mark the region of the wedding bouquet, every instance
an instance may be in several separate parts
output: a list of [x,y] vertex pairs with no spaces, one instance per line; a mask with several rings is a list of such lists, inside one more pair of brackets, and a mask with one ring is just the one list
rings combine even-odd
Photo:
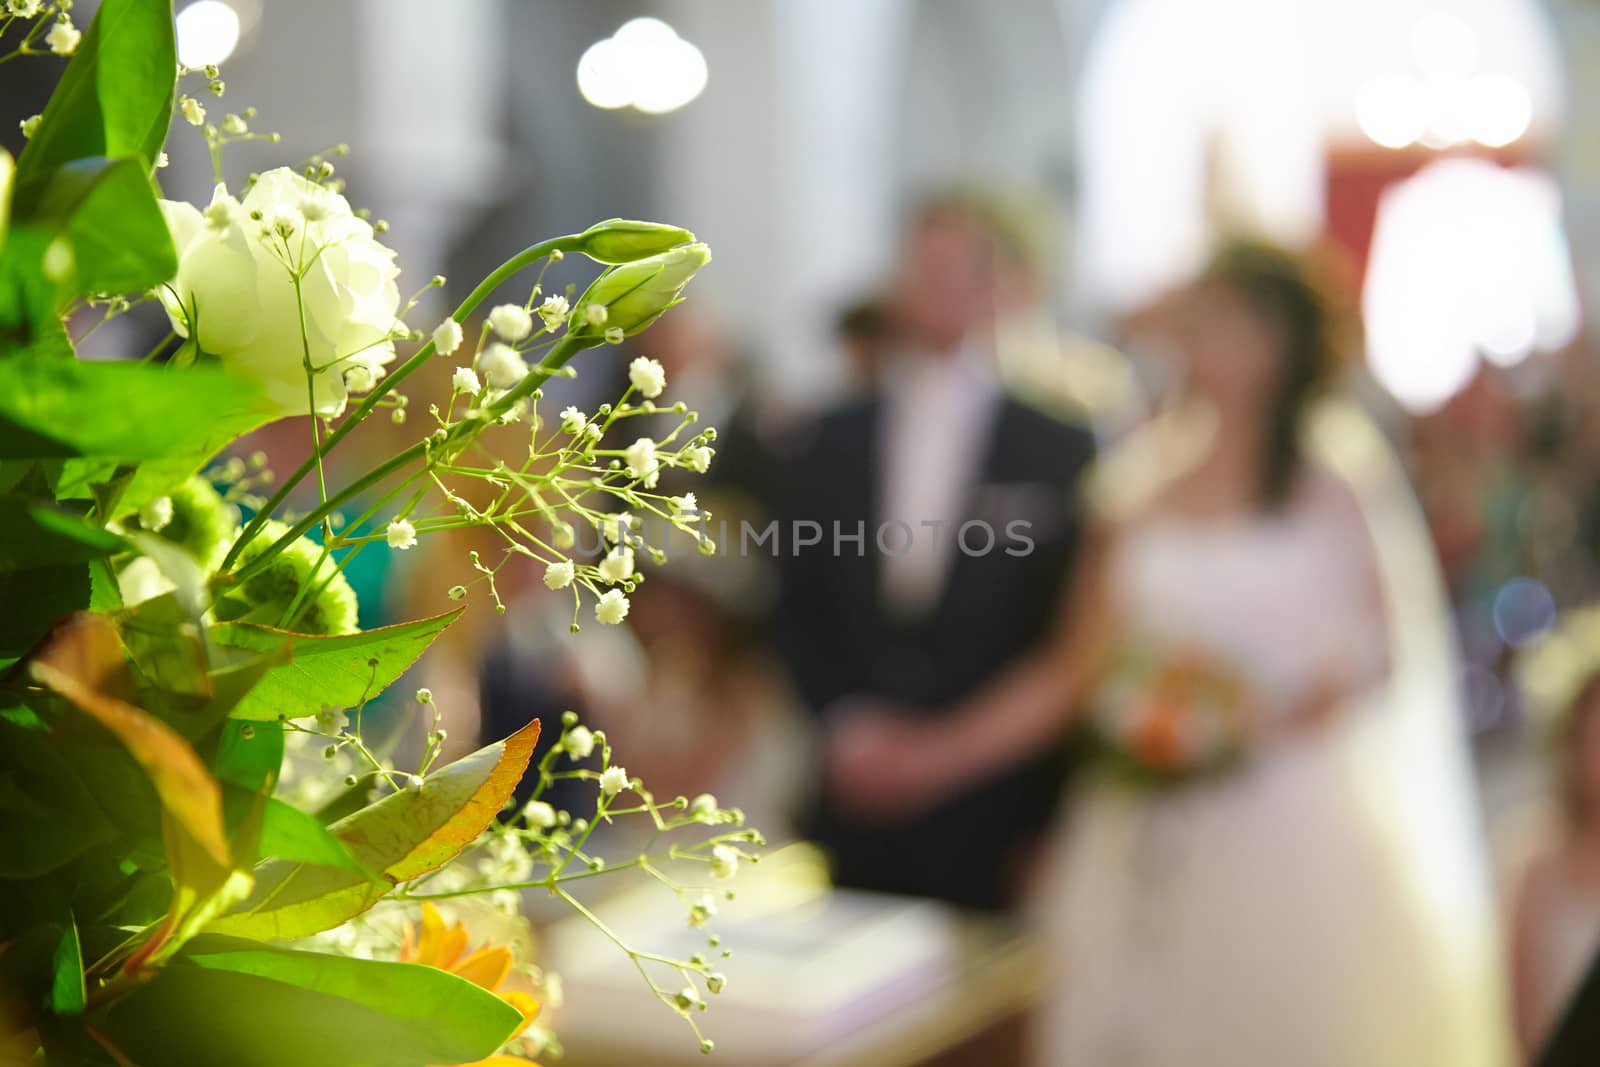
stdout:
[[1134,643],[1124,648],[1112,664],[1097,696],[1092,723],[1109,766],[1141,784],[1156,786],[1173,785],[1211,776],[1235,764],[1248,751],[1247,687],[1239,677],[1214,657],[1197,651]]
[[[0,1062],[411,1065],[508,1061],[554,1047],[534,1019],[558,986],[503,942],[526,945],[520,895],[546,893],[595,923],[637,967],[665,1007],[689,1021],[723,985],[722,948],[707,928],[707,951],[681,960],[626,944],[580,896],[591,879],[629,870],[680,897],[688,925],[705,929],[760,835],[712,797],[657,799],[617,761],[605,736],[562,714],[555,743],[533,760],[541,722],[449,763],[445,711],[425,688],[403,703],[419,721],[420,752],[401,763],[362,720],[473,599],[503,610],[496,577],[526,567],[572,604],[572,627],[622,623],[641,574],[635,556],[663,557],[634,534],[643,516],[658,516],[710,551],[693,500],[656,491],[663,471],[705,472],[716,436],[682,406],[665,403],[662,366],[638,357],[617,403],[546,417],[542,387],[581,353],[635,337],[674,304],[709,252],[679,227],[617,220],[535,244],[505,261],[444,319],[416,329],[406,321],[438,276],[404,302],[384,226],[350,205],[330,155],[230,181],[224,162],[229,144],[266,140],[249,108],[224,113],[220,71],[178,69],[170,0],[105,0],[86,30],[73,24],[70,0],[0,0],[0,62],[68,63],[43,114],[18,117],[28,144],[15,161],[0,151],[0,740]],[[469,583],[438,590],[444,614],[362,630],[347,567],[367,550],[402,552],[450,531],[479,535]],[[156,185],[174,112],[178,130],[205,140],[216,190],[204,206],[163,201]],[[139,305],[158,305],[171,331],[142,358],[79,358],[98,327]],[[376,422],[417,428],[408,443],[342,480],[327,459]],[[265,455],[232,448],[241,436],[286,418],[310,456],[281,478]],[[619,819],[647,820],[657,834],[650,852],[606,857],[596,831]],[[400,387],[423,366],[443,359],[453,367],[449,392],[417,414]],[[626,434],[631,419],[667,413],[678,425],[662,438]],[[550,788],[563,779],[586,788],[580,811],[554,807]],[[588,285],[547,286],[547,272],[599,264]],[[576,530],[600,532],[599,558],[574,555]],[[474,318],[488,301],[513,285],[517,295]],[[290,508],[298,488],[316,490],[309,507]],[[532,799],[511,800],[526,776]]]

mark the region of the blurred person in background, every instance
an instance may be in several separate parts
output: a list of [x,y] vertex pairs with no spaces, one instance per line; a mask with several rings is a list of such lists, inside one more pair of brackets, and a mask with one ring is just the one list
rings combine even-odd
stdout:
[[1298,259],[1266,245],[1240,244],[1223,249],[1201,279],[1168,308],[1186,412],[1202,431],[1177,434],[1160,425],[1108,465],[1102,514],[1055,635],[1034,654],[934,720],[890,708],[856,715],[835,740],[834,782],[857,809],[900,814],[930,809],[1026,754],[1050,750],[1079,709],[1090,709],[1104,760],[1069,806],[1056,867],[1036,901],[1053,972],[1039,1015],[1037,1062],[1054,1065],[1138,1064],[1147,1067],[1500,1067],[1511,1051],[1486,873],[1481,858],[1441,594],[1414,503],[1372,424],[1351,410],[1316,403],[1335,366],[1337,317]]
[[852,303],[839,312],[834,323],[834,334],[846,364],[849,388],[857,392],[871,392],[879,386],[884,364],[892,354],[894,345],[893,323],[881,297],[869,296]]
[[1526,869],[1516,903],[1513,936],[1513,959],[1518,1033],[1531,1060],[1562,1014],[1600,947],[1600,675],[1597,671],[1584,681],[1566,712],[1556,737],[1555,766],[1561,817],[1553,840],[1534,856]]
[[[950,194],[930,200],[913,216],[886,309],[894,332],[893,354],[871,360],[875,386],[794,435],[781,478],[782,593],[775,623],[777,644],[806,709],[820,722],[822,747],[833,745],[857,706],[891,703],[930,709],[953,706],[1035,648],[1053,616],[1078,539],[1077,482],[1093,456],[1092,434],[1027,405],[1003,391],[994,366],[993,324],[1038,288],[1016,284],[1026,277],[1026,247],[982,198]],[[830,853],[841,886],[934,897],[972,908],[1002,908],[1015,900],[1022,872],[1061,794],[1067,763],[1064,747],[1047,745],[990,768],[927,812],[886,816],[856,807],[828,776],[818,775],[804,829]],[[817,543],[800,545],[800,523],[820,532]],[[1015,529],[1027,540],[1007,541]]]

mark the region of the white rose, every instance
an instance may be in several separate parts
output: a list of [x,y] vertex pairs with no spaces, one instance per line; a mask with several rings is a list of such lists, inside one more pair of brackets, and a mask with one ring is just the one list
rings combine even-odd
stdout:
[[[241,203],[219,185],[204,213],[187,203],[162,201],[179,259],[178,276],[158,290],[176,332],[233,370],[260,382],[273,402],[288,414],[303,414],[309,411],[305,356],[314,368],[315,411],[322,416],[338,415],[347,404],[347,378],[357,385],[375,381],[395,355],[392,339],[400,303],[394,252],[374,239],[371,225],[353,214],[347,200],[285,167],[263,173]],[[305,338],[291,268],[305,271],[299,286],[305,312]]]

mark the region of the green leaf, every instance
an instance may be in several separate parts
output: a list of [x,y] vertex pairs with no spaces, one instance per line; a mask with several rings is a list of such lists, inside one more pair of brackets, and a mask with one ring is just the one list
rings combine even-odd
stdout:
[[122,362],[88,362],[37,357],[0,360],[0,459],[86,457],[133,461],[193,454],[207,458],[238,435],[240,425],[257,426],[272,417],[259,386],[214,367],[195,367],[179,370],[157,365]]
[[[166,282],[177,273],[176,252],[145,162],[137,158],[111,159],[97,157],[71,162],[37,179],[42,187],[32,196],[28,221],[66,238],[73,252],[73,269],[67,295],[138,292]],[[19,189],[19,199],[33,191]]]
[[54,973],[51,995],[51,1009],[57,1015],[81,1015],[86,1008],[86,992],[83,961],[76,920],[69,912],[67,923],[54,956]]
[[257,727],[244,722],[230,721],[223,724],[216,754],[213,760],[213,774],[221,781],[255,792],[268,790],[276,784],[284,755],[283,729],[275,727]]
[[265,807],[260,847],[261,856],[337,868],[360,873],[370,881],[377,880],[385,890],[387,886],[376,872],[371,872],[356,859],[347,845],[314,817],[291,805],[269,797]]
[[413,1067],[478,1060],[491,1055],[522,1022],[518,1010],[490,992],[445,971],[418,964],[382,962],[279,949],[202,937],[150,982],[114,1004],[94,1023],[133,1063],[173,1063],[173,1051],[181,1048],[183,1062],[249,1067],[279,1067],[283,1064],[316,1064],[320,1067]]
[[53,564],[80,563],[124,550],[128,547],[124,541],[101,526],[89,522],[77,515],[52,505],[9,495],[0,495],[0,572]]
[[0,721],[0,824],[5,826],[5,847],[0,849],[0,878],[31,878],[51,872],[113,835],[113,830],[82,779],[57,749],[54,739],[41,728],[30,728],[8,718]]
[[171,117],[177,65],[171,0],[104,0],[43,112],[39,126],[17,162],[18,188],[66,163],[95,156],[143,158],[146,166],[153,164],[165,140]]
[[33,647],[45,634],[54,619],[89,606],[91,590],[90,574],[86,563],[43,566],[20,570],[0,571],[0,629],[0,658],[19,657]]
[[324,706],[351,708],[377,696],[410,667],[439,634],[459,616],[461,608],[451,613],[349,635],[335,636],[300,635],[249,623],[222,623],[208,631],[217,646],[268,655],[289,648],[292,661],[270,670],[233,710],[233,718],[269,721],[317,714]]
[[[509,799],[528,765],[539,730],[537,719],[511,737],[478,751],[429,776],[422,786],[391,794],[329,827],[361,864],[394,883],[402,883],[442,866],[478,837]],[[215,920],[209,931],[270,941],[302,937],[331,928],[367,910],[388,890],[352,872],[285,861],[269,861],[256,869],[256,890],[232,913]]]

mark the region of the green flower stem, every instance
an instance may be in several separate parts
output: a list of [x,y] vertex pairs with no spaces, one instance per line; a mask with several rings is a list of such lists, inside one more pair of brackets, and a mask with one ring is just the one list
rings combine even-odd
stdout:
[[[324,501],[263,553],[233,575],[236,580],[243,581],[259,572],[288,545],[311,530],[328,515],[355,497],[419,460],[426,462],[430,448],[430,439],[423,439],[395,455]],[[478,432],[544,383],[578,352],[604,342],[600,338],[567,336],[555,345],[540,363],[519,383],[486,409],[484,420],[463,421],[448,431],[445,440],[435,447],[444,453],[467,436]],[[331,448],[350,424],[349,420],[327,438],[323,448]],[[314,466],[314,459],[307,461],[286,486],[291,485]],[[286,490],[281,489],[273,501],[269,501],[258,515],[269,513]],[[431,353],[431,343],[401,369],[411,368],[418,358]],[[248,526],[230,556],[251,536]],[[229,565],[225,559],[223,570]]]
[[[382,399],[434,355],[435,346],[431,337],[410,359],[380,380],[374,389],[328,436],[313,456],[308,458],[282,484],[245,527],[223,561],[221,570],[225,572],[237,561],[239,553],[258,533],[267,520],[282,504],[289,494],[352,429],[366,418]],[[566,235],[530,246],[509,259],[484,279],[450,316],[460,324],[506,280],[526,267],[557,252],[579,251],[583,243],[581,235]],[[261,558],[269,559],[282,549],[276,546]],[[420,454],[420,445],[403,452]],[[580,347],[590,347],[600,340],[596,338]],[[385,475],[403,464],[395,464]],[[575,348],[565,358],[579,350]]]

